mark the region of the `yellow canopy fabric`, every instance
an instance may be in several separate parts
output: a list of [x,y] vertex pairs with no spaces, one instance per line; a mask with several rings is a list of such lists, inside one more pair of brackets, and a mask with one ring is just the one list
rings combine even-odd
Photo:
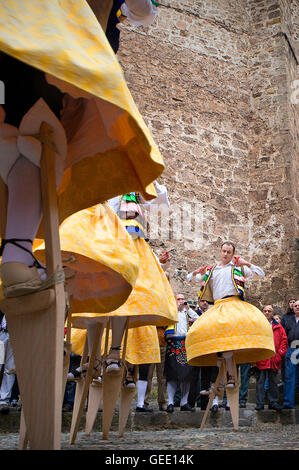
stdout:
[[[173,292],[164,272],[147,242],[143,239],[136,239],[132,241],[138,254],[140,262],[138,276],[133,289],[126,301],[118,308],[102,315],[110,317],[129,317],[129,328],[134,328],[147,325],[166,326],[178,321],[177,306]],[[72,324],[74,327],[83,328],[88,324],[88,320],[97,317],[101,311],[98,307],[97,299],[93,299],[95,300],[88,305],[89,309],[81,310],[84,313],[74,313],[72,316]],[[87,234],[90,228],[86,225],[85,228]],[[92,238],[86,242],[92,244]]]
[[[93,312],[102,314],[117,308],[125,302],[134,287],[139,271],[140,260],[133,241],[114,212],[106,202],[78,212],[65,220],[60,227],[60,242],[62,254],[62,264],[67,267],[66,289],[70,296],[70,312],[74,313],[81,312]],[[34,254],[40,261],[45,262],[44,244],[38,246],[38,239],[35,243],[36,250]]]
[[186,337],[186,347],[188,363],[193,366],[213,366],[217,364],[217,352],[234,351],[234,356],[237,364],[254,362],[272,357],[275,353],[272,327],[262,312],[254,306],[242,300],[237,296],[233,296],[219,300],[195,321],[189,330]]
[[[155,326],[148,325],[129,329],[128,332],[125,360],[134,365],[141,364],[157,363],[161,362],[159,342],[158,339],[157,330]],[[71,336],[72,352],[79,355],[83,354],[87,331],[86,329],[71,328]],[[104,355],[105,349],[105,341],[106,331],[105,329],[101,343],[101,354]],[[111,330],[109,331],[108,352],[111,344]],[[122,350],[120,354],[122,358]],[[122,342],[122,348],[123,346],[123,340]]]
[[164,166],[160,153],[139,113],[125,82],[122,70],[95,16],[85,0],[29,0],[0,0],[0,50],[32,66],[45,72],[48,82],[57,86],[66,93],[61,121],[65,129],[68,140],[68,149],[63,178],[58,190],[58,197],[60,221],[77,211],[94,205],[117,195],[132,191],[140,191],[146,199],[152,199],[156,194],[152,182],[162,173]]

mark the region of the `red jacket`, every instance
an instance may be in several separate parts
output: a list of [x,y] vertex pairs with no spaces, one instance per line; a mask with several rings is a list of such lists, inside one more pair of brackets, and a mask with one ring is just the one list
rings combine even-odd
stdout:
[[260,369],[267,369],[280,370],[282,358],[287,352],[288,344],[287,336],[284,329],[281,324],[280,324],[275,321],[272,322],[272,327],[274,339],[274,342],[276,354],[270,358],[265,360],[259,361],[255,365]]

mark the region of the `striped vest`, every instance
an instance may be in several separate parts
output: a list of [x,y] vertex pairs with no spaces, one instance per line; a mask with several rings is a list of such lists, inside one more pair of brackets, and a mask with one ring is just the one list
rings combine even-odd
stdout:
[[[235,265],[232,265],[231,276],[234,286],[236,290],[236,295],[240,296],[241,300],[245,300],[245,280],[243,271],[242,267],[239,267]],[[207,302],[212,302],[214,301],[213,297],[213,293],[211,288],[211,284],[209,282],[216,265],[208,267],[203,279],[202,284],[198,296],[201,299],[209,301]]]
[[119,208],[117,214],[121,220],[127,231],[131,236],[133,238],[146,238],[145,233],[145,224],[144,215],[141,207],[138,193],[132,192],[122,196],[120,199]]

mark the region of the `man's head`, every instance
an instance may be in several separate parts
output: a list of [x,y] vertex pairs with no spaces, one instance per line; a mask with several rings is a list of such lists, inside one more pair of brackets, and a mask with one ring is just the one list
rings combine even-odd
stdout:
[[220,254],[221,264],[224,265],[228,264],[232,259],[234,255],[235,251],[235,246],[232,242],[228,241],[225,241],[222,245],[220,250]]
[[263,313],[266,317],[269,322],[271,322],[274,315],[273,305],[272,307],[272,305],[268,305],[263,308]]
[[207,301],[205,300],[201,300],[203,299],[198,298],[198,305],[202,312],[204,312],[208,309],[209,305]]
[[176,297],[176,299],[178,310],[183,310],[184,306],[185,298],[183,294],[177,294]]
[[294,314],[295,312],[296,317],[299,317],[299,300],[296,300],[293,306]]

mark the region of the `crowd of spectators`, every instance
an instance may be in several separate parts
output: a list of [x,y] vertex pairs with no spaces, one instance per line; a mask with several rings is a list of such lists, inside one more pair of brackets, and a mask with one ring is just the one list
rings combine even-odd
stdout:
[[[178,323],[167,328],[158,328],[161,358],[161,363],[148,365],[149,369],[146,375],[147,382],[144,391],[144,405],[137,411],[152,412],[153,408],[149,406],[154,372],[156,372],[157,384],[157,399],[159,410],[172,413],[177,406],[182,411],[194,412],[196,406],[203,410],[207,407],[211,386],[216,380],[218,368],[213,366],[197,367],[188,365],[185,344],[185,338],[188,330],[194,321],[206,312],[210,306],[208,302],[200,299],[196,302],[186,301],[184,295],[180,293],[176,295],[179,315]],[[287,309],[284,315],[277,313],[274,305],[267,305],[263,308],[263,312],[272,327],[276,353],[272,358],[252,364],[242,364],[238,365],[239,379],[239,408],[246,408],[248,400],[248,393],[250,380],[256,382],[256,411],[264,410],[266,400],[270,409],[278,410],[295,408],[295,394],[299,387],[299,300],[293,298],[289,300]],[[2,347],[2,362],[0,380],[0,414],[8,413],[11,407],[21,410],[18,385],[13,358],[5,316],[0,311],[0,339]],[[63,403],[63,411],[72,411],[74,402],[76,381],[68,380],[66,387]],[[225,392],[221,404],[216,396],[210,409],[215,414],[221,406],[230,409]],[[69,380],[76,369],[80,361],[80,356],[71,354]]]

